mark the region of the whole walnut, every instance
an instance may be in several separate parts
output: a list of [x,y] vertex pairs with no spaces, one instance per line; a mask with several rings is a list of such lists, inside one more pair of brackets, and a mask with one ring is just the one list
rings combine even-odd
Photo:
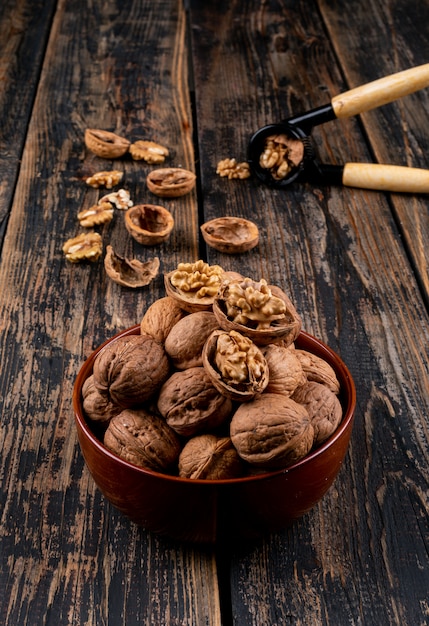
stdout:
[[324,384],[310,381],[296,390],[292,397],[295,401],[305,406],[309,414],[315,433],[314,445],[319,445],[329,437],[336,429],[341,421],[343,413],[342,407],[336,394]]
[[241,458],[251,464],[266,469],[280,469],[288,466],[305,456],[310,450],[313,444],[314,434],[314,429],[306,408],[288,397],[279,394],[263,393],[250,402],[239,406],[232,418],[230,426],[230,433],[231,439]]
[[82,387],[82,397],[83,407],[86,414],[91,420],[106,424],[110,419],[121,411],[121,408],[111,402],[109,395],[110,394],[99,391],[94,384],[94,376],[92,375],[86,379]]
[[291,396],[295,389],[306,382],[306,378],[300,361],[296,355],[294,349],[287,348],[276,344],[270,344],[262,350],[268,365],[269,373],[269,380],[266,388],[266,392],[282,394],[287,396]]
[[179,471],[179,476],[194,479],[205,479],[212,480],[229,479],[238,477],[243,474],[242,462],[229,437],[219,437],[213,434],[203,434],[191,438],[185,445],[180,454],[178,463]]
[[222,395],[215,389],[203,367],[196,367],[173,373],[163,385],[159,393],[157,405],[158,410],[170,426],[179,434],[187,437],[216,428],[225,422],[232,412],[232,404],[230,400]]
[[216,318],[212,312],[206,311],[199,311],[188,315],[177,322],[172,328],[165,341],[164,347],[173,364],[177,369],[182,370],[202,365],[202,353],[203,347],[208,337],[214,329],[218,328],[218,324]]
[[340,385],[336,375],[335,371],[329,363],[320,357],[308,351],[298,349],[294,352],[300,361],[304,372],[308,381],[314,381],[325,385],[336,394],[338,394],[340,390]]
[[169,374],[169,363],[168,358],[162,346],[149,335],[132,335],[119,338],[102,349],[95,359],[93,371],[95,385],[100,392],[108,394],[113,402],[123,408],[128,408],[142,404],[153,396],[167,378]]
[[181,449],[181,443],[177,435],[166,423],[162,418],[145,410],[126,409],[111,419],[104,436],[104,445],[123,459],[140,467],[160,472],[165,472],[171,469],[177,462]]
[[180,308],[176,300],[168,296],[165,296],[153,302],[146,311],[141,321],[140,326],[141,334],[149,334],[160,343],[163,344],[167,336],[175,324],[181,319],[187,315],[187,312]]

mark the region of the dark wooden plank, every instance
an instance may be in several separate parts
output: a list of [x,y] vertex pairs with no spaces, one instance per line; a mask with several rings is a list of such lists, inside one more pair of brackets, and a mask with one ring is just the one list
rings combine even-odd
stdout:
[[2,174],[0,184],[0,245],[6,227],[8,213],[17,176],[28,122],[30,115],[52,20],[56,5],[56,0],[45,1],[41,0],[4,0],[0,7],[0,85],[0,170]]
[[[83,177],[99,169],[124,168],[126,186],[135,203],[150,198],[144,183],[148,167],[128,159],[114,163],[101,160],[86,152],[83,140],[85,127],[113,130],[132,139],[144,137],[159,141],[172,149],[171,163],[192,168],[194,159],[186,58],[185,15],[180,2],[164,0],[159,3],[105,0],[86,3],[76,0],[60,3],[54,19],[27,136],[18,182],[3,244],[0,272],[0,393],[1,409],[0,442],[1,578],[0,621],[4,624],[28,625],[87,624],[219,624],[219,604],[215,562],[212,553],[162,542],[132,525],[109,506],[99,494],[87,472],[77,444],[71,402],[73,383],[80,364],[93,348],[111,334],[139,321],[147,305],[163,293],[162,274],[146,289],[134,291],[108,281],[102,263],[73,265],[65,260],[61,245],[80,231],[76,212],[94,203],[102,192],[86,187]],[[118,253],[145,259],[160,255],[162,272],[174,268],[182,259],[195,260],[198,254],[196,197],[195,192],[182,199],[165,201],[177,220],[171,242],[147,250],[129,239],[120,212],[112,224],[101,229],[104,245],[111,241]]]
[[[265,277],[287,289],[303,316],[305,328],[334,347],[353,371],[358,391],[357,418],[350,451],[337,483],[320,505],[290,530],[233,554],[230,579],[233,623],[242,625],[305,624],[415,624],[427,621],[427,590],[429,586],[427,476],[428,442],[428,316],[387,195],[359,190],[301,185],[284,192],[267,190],[254,181],[228,181],[215,176],[216,162],[228,156],[245,157],[248,138],[260,126],[323,104],[336,94],[369,79],[354,64],[352,86],[344,76],[342,63],[353,58],[332,48],[316,2],[263,2],[218,2],[216,21],[207,5],[192,1],[191,12],[200,162],[205,219],[226,214],[254,218],[261,230],[260,248],[235,258],[209,250],[209,259],[227,267]],[[368,143],[357,118],[315,131],[314,139],[322,159],[333,162],[372,160],[374,131]],[[338,41],[345,45],[347,34],[365,12],[366,37],[360,36],[363,48],[374,38],[395,47],[388,57],[398,56],[406,43],[392,41],[388,22],[381,22],[381,4],[363,2],[357,13],[339,2],[329,4],[329,20],[345,31]],[[416,132],[407,107],[398,140],[413,143]],[[425,94],[416,96],[424,108],[420,116],[428,113]],[[371,71],[377,72],[377,61],[374,54]],[[379,19],[371,26],[373,10]],[[427,22],[420,27],[425,38]],[[421,200],[413,197],[406,202],[417,203]],[[357,39],[353,59],[358,56]]]

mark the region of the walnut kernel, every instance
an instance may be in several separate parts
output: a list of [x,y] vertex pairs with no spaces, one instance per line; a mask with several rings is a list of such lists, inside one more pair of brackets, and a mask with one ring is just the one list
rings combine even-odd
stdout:
[[228,177],[228,179],[244,179],[249,178],[251,174],[249,164],[246,162],[239,162],[234,158],[227,158],[218,162],[216,172],[219,176],[224,177]]
[[112,205],[108,202],[102,202],[89,208],[79,212],[77,216],[82,227],[91,227],[105,223],[110,222],[113,218],[113,210]]
[[94,188],[105,187],[108,189],[118,185],[121,181],[123,177],[123,171],[114,170],[112,171],[103,171],[97,172],[91,176],[86,179],[86,184]]
[[79,235],[66,241],[62,248],[67,260],[73,263],[77,263],[81,261],[88,260],[94,262],[102,255],[102,239],[100,234],[95,232],[89,232],[87,233],[82,233]]
[[129,152],[134,160],[143,160],[149,164],[160,164],[164,162],[165,158],[169,156],[169,152],[168,149],[161,145],[152,141],[138,140],[131,144],[129,148]]

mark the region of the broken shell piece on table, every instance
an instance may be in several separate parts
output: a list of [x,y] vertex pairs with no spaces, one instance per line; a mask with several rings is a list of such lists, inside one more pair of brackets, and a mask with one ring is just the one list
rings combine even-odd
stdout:
[[134,288],[138,288],[148,285],[158,274],[160,262],[158,256],[146,262],[142,262],[136,259],[129,259],[116,254],[111,245],[107,245],[106,252],[104,261],[105,269],[108,276],[115,282],[123,286]]

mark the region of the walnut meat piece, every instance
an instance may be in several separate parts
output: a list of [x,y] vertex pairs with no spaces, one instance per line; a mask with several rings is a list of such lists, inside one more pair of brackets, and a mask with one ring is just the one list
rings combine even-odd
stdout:
[[219,393],[213,386],[203,367],[194,367],[183,371],[175,372],[163,385],[159,393],[157,406],[160,413],[166,420],[170,427],[174,429],[178,434],[188,437],[212,430],[223,424],[231,414],[232,406],[231,401]]
[[95,232],[91,232],[87,233],[82,233],[79,235],[66,241],[62,248],[67,260],[73,263],[77,263],[83,261],[88,260],[92,262],[98,260],[102,253],[102,239],[100,234]]
[[168,358],[162,346],[148,335],[133,335],[126,337],[120,337],[103,348],[95,359],[93,371],[95,385],[100,392],[109,394],[111,401],[123,408],[130,408],[144,403],[154,396],[169,375],[169,365]]
[[320,357],[314,354],[304,350],[297,349],[295,353],[301,363],[304,372],[308,381],[312,381],[321,383],[325,385],[336,394],[338,394],[340,390],[340,384],[337,378],[335,371],[330,364]]
[[263,393],[249,403],[240,405],[232,418],[230,426],[230,433],[231,439],[241,458],[251,464],[264,469],[278,469],[287,467],[305,456],[312,449],[314,434],[314,429],[307,411],[304,406],[287,397],[275,394]]
[[212,312],[206,311],[202,311],[189,314],[183,318],[172,328],[165,341],[164,347],[171,361],[176,369],[183,370],[193,367],[202,366],[203,362],[202,352],[204,344],[209,336],[218,326],[216,318]]
[[222,252],[231,254],[242,253],[250,250],[257,246],[259,242],[259,231],[257,226],[249,220],[236,217],[221,217],[208,221],[201,226],[201,232],[205,241],[209,246]]
[[249,178],[251,174],[249,164],[246,162],[239,162],[234,158],[227,158],[218,162],[216,172],[219,176],[224,177],[228,177],[228,179],[244,179]]
[[141,321],[140,326],[141,334],[149,334],[160,343],[164,344],[166,338],[175,324],[181,320],[187,314],[173,298],[166,296],[152,303],[145,313]]
[[323,384],[315,382],[309,382],[295,390],[292,397],[294,400],[305,407],[310,417],[315,433],[314,444],[319,445],[325,441],[336,429],[341,421],[343,413],[342,407],[336,394]]
[[302,141],[282,134],[268,137],[265,143],[264,149],[259,158],[259,164],[261,168],[269,169],[274,179],[281,180],[285,178],[293,171],[299,167],[304,157],[304,145]]
[[155,195],[162,197],[180,197],[190,192],[195,187],[196,181],[196,177],[194,173],[188,170],[180,168],[160,168],[149,173],[146,179],[146,183],[149,190]]
[[101,203],[108,202],[115,206],[118,210],[125,210],[133,206],[133,202],[130,198],[130,195],[128,191],[124,189],[119,189],[117,192],[113,192],[104,196],[99,200],[99,204]]
[[234,400],[245,402],[250,400],[257,394],[262,393],[268,384],[269,372],[266,360],[259,348],[248,338],[233,330],[229,332],[215,329],[206,342],[203,351],[203,364],[214,386],[224,395]]
[[117,158],[123,156],[128,150],[130,143],[128,140],[114,133],[107,131],[95,129],[86,129],[84,139],[88,149],[99,157],[110,159]]
[[210,310],[223,279],[224,275],[224,271],[219,265],[210,265],[201,260],[199,260],[194,263],[179,263],[175,270],[165,275],[165,288],[168,295],[178,301],[182,307],[189,312],[195,312],[199,310]]
[[92,227],[106,223],[110,222],[113,218],[113,208],[111,204],[107,202],[103,202],[93,206],[78,213],[77,217],[82,227]]
[[123,286],[133,288],[139,288],[148,285],[158,274],[160,262],[158,256],[146,262],[142,262],[137,259],[129,259],[121,256],[116,253],[111,245],[107,245],[106,254],[104,260],[104,264],[107,275],[115,282]]
[[105,187],[108,189],[110,189],[120,183],[123,177],[123,172],[116,170],[111,171],[101,171],[94,174],[86,179],[86,184],[94,188]]
[[96,422],[103,423],[108,423],[112,417],[118,414],[121,410],[121,408],[111,402],[109,395],[98,390],[95,385],[93,375],[92,375],[86,379],[82,387],[82,400],[84,410],[89,419]]
[[277,393],[290,397],[297,387],[304,384],[307,380],[300,361],[296,355],[295,350],[276,344],[270,344],[262,349],[262,351],[267,362],[269,373],[269,381],[265,391],[272,393]]
[[111,420],[104,436],[104,445],[110,450],[128,462],[149,470],[160,472],[167,472],[173,468],[177,462],[181,449],[181,444],[178,437],[162,418],[142,409],[137,410],[125,409]]
[[212,434],[204,434],[191,438],[185,445],[180,454],[178,464],[180,477],[195,479],[218,480],[236,478],[242,475],[242,462],[229,437],[218,437]]
[[169,156],[169,152],[167,148],[159,144],[152,141],[138,140],[130,145],[129,152],[134,160],[143,160],[149,164],[160,164],[164,162],[165,158]]
[[168,239],[174,226],[174,219],[171,213],[165,208],[161,206],[149,204],[143,204],[141,205],[136,205],[128,209],[125,214],[125,225],[127,230],[134,239],[142,245],[148,246],[160,244]]

